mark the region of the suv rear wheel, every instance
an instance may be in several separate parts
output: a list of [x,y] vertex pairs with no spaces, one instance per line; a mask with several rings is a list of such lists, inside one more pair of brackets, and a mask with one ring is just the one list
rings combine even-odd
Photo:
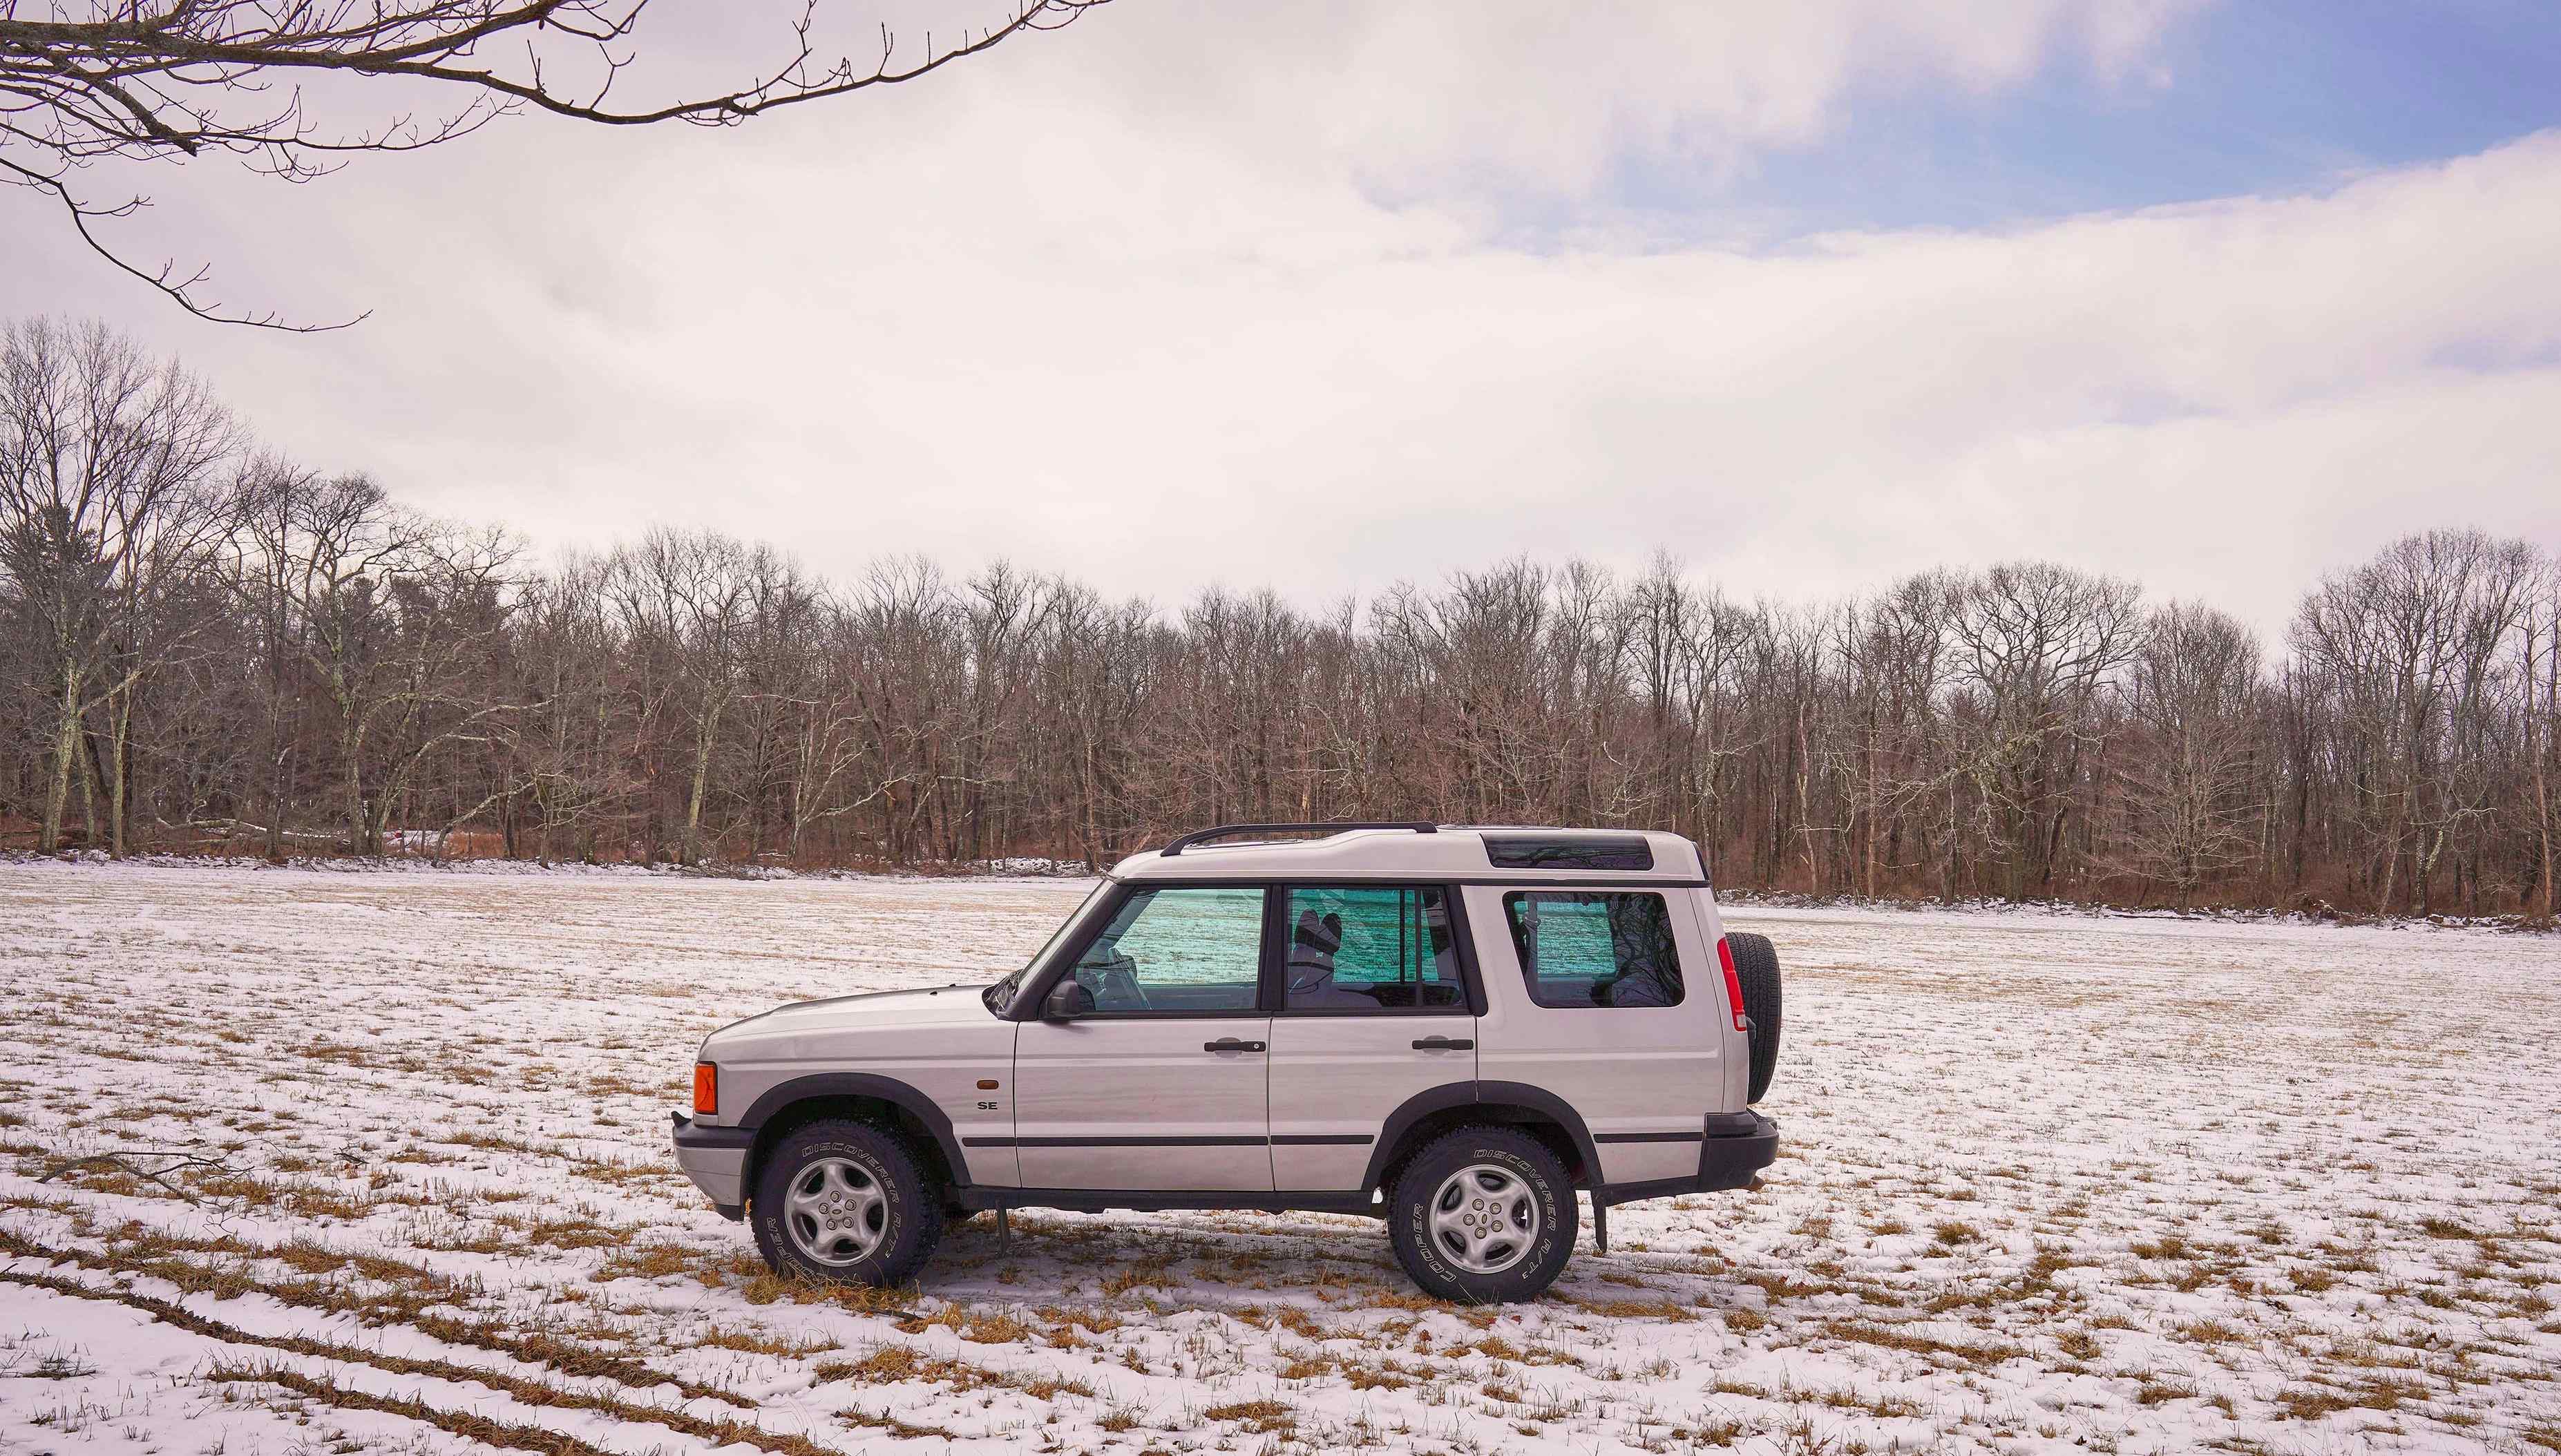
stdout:
[[941,1190],[934,1186],[902,1139],[888,1129],[862,1122],[824,1119],[788,1133],[766,1160],[757,1182],[751,1220],[761,1253],[774,1273],[832,1283],[884,1286],[905,1282],[932,1252],[942,1230]]
[[1436,1138],[1405,1165],[1389,1195],[1391,1242],[1401,1264],[1419,1286],[1436,1297],[1463,1303],[1494,1303],[1532,1298],[1553,1282],[1572,1254],[1579,1214],[1566,1168],[1542,1142],[1519,1131],[1498,1127],[1466,1127]]

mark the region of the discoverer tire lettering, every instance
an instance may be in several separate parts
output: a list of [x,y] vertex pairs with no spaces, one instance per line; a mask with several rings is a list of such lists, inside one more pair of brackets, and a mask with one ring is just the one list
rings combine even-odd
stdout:
[[[907,1282],[938,1244],[943,1228],[942,1196],[903,1138],[891,1130],[866,1122],[822,1119],[794,1130],[775,1146],[759,1172],[750,1219],[761,1254],[776,1275],[839,1284],[886,1286]],[[823,1214],[796,1226],[804,1207]]]
[[[1502,1127],[1467,1127],[1441,1135],[1405,1163],[1389,1196],[1391,1242],[1401,1264],[1420,1287],[1439,1298],[1469,1304],[1496,1303],[1532,1298],[1553,1282],[1571,1256],[1580,1220],[1567,1169],[1543,1143],[1525,1133]],[[1490,1273],[1469,1270],[1439,1235],[1433,1217],[1436,1202],[1454,1178],[1479,1167],[1518,1181],[1531,1202],[1536,1228],[1526,1236],[1519,1258]]]

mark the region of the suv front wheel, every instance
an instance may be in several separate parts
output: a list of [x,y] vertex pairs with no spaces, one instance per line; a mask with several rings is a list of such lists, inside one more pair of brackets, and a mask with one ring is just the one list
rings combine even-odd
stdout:
[[1405,1165],[1389,1195],[1391,1242],[1402,1266],[1426,1293],[1462,1303],[1495,1303],[1533,1298],[1555,1280],[1571,1255],[1577,1234],[1578,1210],[1566,1168],[1542,1142],[1519,1131],[1498,1127],[1466,1127],[1437,1137]]
[[751,1221],[760,1251],[775,1274],[835,1283],[886,1286],[905,1282],[932,1252],[942,1230],[942,1199],[903,1140],[889,1130],[864,1122],[825,1120],[810,1123],[786,1135],[766,1160],[757,1183]]

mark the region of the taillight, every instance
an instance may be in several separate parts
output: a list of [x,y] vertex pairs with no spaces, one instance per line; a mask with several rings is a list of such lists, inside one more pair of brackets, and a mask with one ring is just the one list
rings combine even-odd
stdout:
[[[719,1112],[716,1064],[705,1061],[696,1063],[694,1070],[693,1110],[697,1115],[716,1116]],[[1732,974],[1729,967],[1729,981]]]
[[1728,941],[1721,935],[1716,945],[1732,1019],[1733,1031],[1745,1033],[1750,1030],[1734,959]]

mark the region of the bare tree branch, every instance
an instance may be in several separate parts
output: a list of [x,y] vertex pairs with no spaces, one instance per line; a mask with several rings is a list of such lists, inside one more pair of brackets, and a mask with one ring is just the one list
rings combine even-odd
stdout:
[[[91,222],[127,217],[146,204],[138,197],[109,207],[86,200],[73,178],[101,159],[152,160],[231,152],[259,174],[300,183],[328,175],[351,153],[412,151],[464,137],[499,117],[530,109],[598,125],[642,126],[671,121],[726,127],[776,109],[917,80],[1028,32],[1058,29],[1105,0],[1022,0],[999,21],[939,46],[930,32],[912,54],[883,26],[876,60],[820,59],[812,42],[817,0],[806,0],[773,61],[738,84],[628,108],[612,104],[613,91],[639,55],[634,35],[650,0],[306,0],[283,6],[253,0],[89,0],[85,12],[21,18],[21,0],[0,0],[0,179],[54,196],[88,248],[195,314],[212,321],[304,333],[347,327],[366,315],[329,325],[288,325],[275,314],[229,310],[201,298],[204,268],[182,277],[174,260],[155,270],[134,262],[98,235]],[[325,129],[307,113],[301,78],[403,80],[451,94],[449,109],[427,117],[402,109],[370,124]]]

